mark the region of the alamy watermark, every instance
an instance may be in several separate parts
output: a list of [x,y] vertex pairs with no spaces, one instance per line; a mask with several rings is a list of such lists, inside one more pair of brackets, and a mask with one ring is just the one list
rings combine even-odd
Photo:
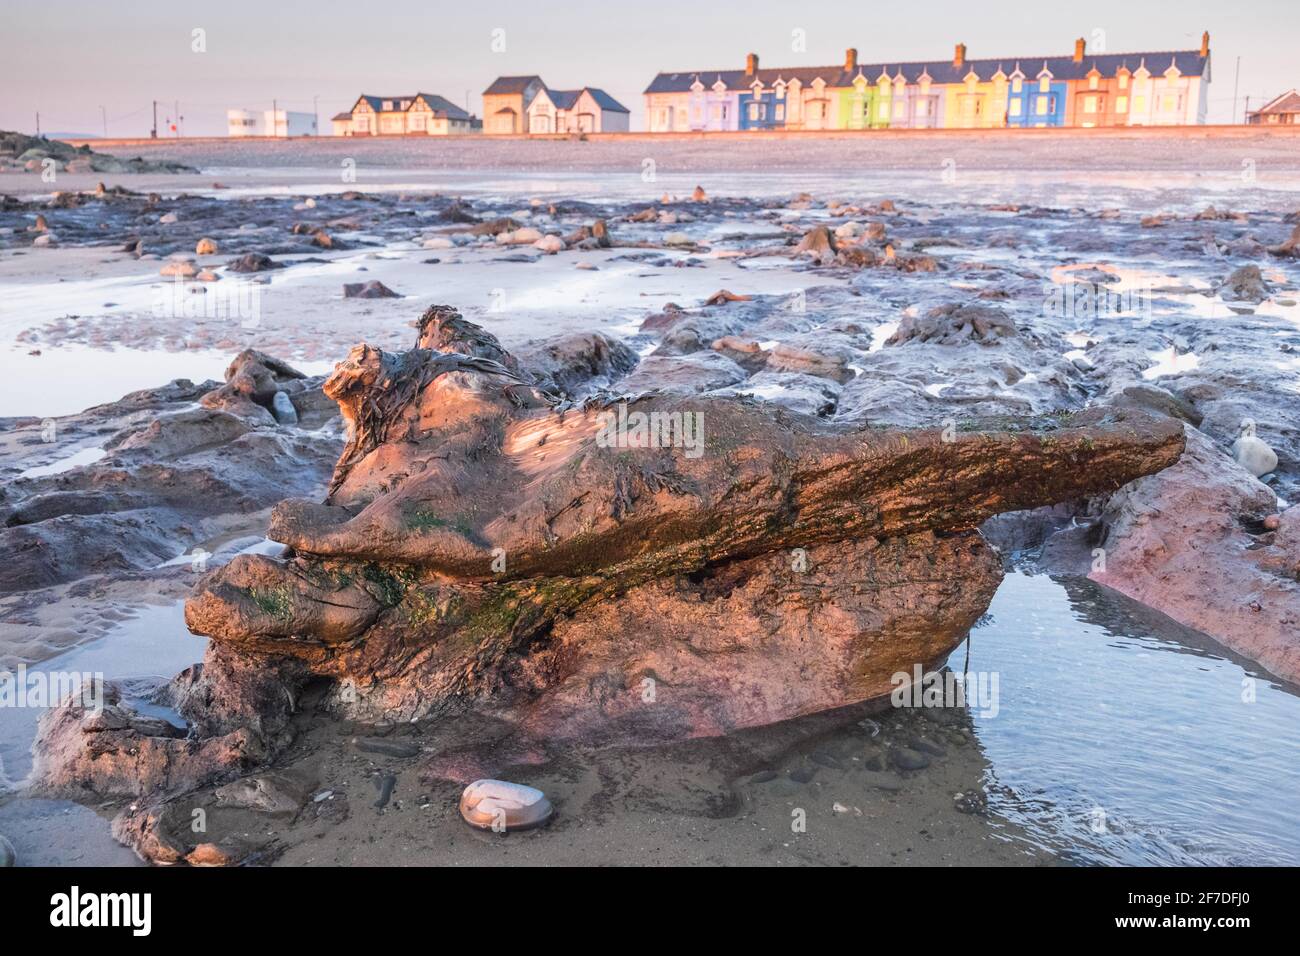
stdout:
[[686,458],[700,458],[704,449],[704,430],[703,413],[698,411],[628,411],[628,403],[622,402],[614,409],[602,411],[597,417],[600,427],[595,439],[598,447],[623,449],[640,448],[682,448]]
[[238,321],[244,329],[258,328],[261,317],[261,288],[260,283],[228,280],[217,283],[198,283],[178,277],[172,281],[156,287],[152,303],[152,314],[157,319],[205,319]]
[[1152,289],[1144,286],[1130,286],[1114,290],[1108,283],[1070,281],[1063,283],[1045,283],[1043,287],[1043,315],[1048,318],[1069,319],[1106,319],[1123,317],[1149,319],[1153,316]]
[[981,717],[990,718],[996,717],[1000,710],[999,695],[1000,677],[998,672],[962,672],[950,670],[925,672],[920,664],[915,664],[912,673],[898,671],[890,678],[894,689],[890,697],[892,706],[899,708],[911,707],[922,708],[968,708],[977,712]]
[[15,671],[0,670],[0,708],[53,708],[70,701],[95,714],[102,712],[104,705],[104,677],[102,673],[67,671],[28,671],[26,665],[20,664]]

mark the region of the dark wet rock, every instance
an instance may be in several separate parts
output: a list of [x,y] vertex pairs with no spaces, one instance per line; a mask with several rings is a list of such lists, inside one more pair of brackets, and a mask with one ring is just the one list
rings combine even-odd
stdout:
[[741,383],[712,391],[707,394],[721,396],[746,396],[785,407],[795,412],[818,417],[826,417],[835,413],[841,389],[833,380],[800,373],[765,371],[751,376]]
[[395,790],[397,781],[396,776],[392,774],[381,774],[374,779],[375,788],[378,794],[376,799],[372,806],[377,810],[381,811],[387,807]]
[[915,771],[924,769],[930,766],[930,758],[925,754],[907,747],[895,747],[889,751],[889,759],[891,764],[899,770],[908,771]]
[[517,363],[537,385],[558,394],[575,397],[591,390],[608,387],[635,368],[638,363],[637,353],[624,343],[602,332],[577,332],[525,345],[516,350]]
[[727,335],[713,341],[711,348],[735,362],[751,374],[759,371],[767,365],[768,353],[757,340],[734,335]]
[[1204,416],[1197,410],[1193,404],[1165,389],[1154,385],[1137,384],[1125,386],[1121,391],[1110,398],[1110,403],[1118,407],[1140,408],[1179,419],[1197,427],[1201,425]]
[[293,774],[281,772],[269,772],[250,775],[216,788],[214,793],[217,803],[223,806],[252,810],[274,816],[295,816],[308,801],[314,782]]
[[1268,284],[1264,279],[1258,266],[1246,265],[1240,267],[1227,276],[1219,290],[1225,300],[1245,301],[1258,303],[1268,298],[1271,293]]
[[356,749],[362,752],[401,759],[406,759],[419,755],[422,747],[416,742],[408,739],[397,739],[382,737],[359,737],[352,742]]
[[[104,449],[104,457],[81,467],[35,478],[9,472],[0,488],[0,544],[7,558],[0,566],[0,593],[34,590],[96,574],[114,574],[155,567],[210,540],[257,522],[256,511],[270,507],[292,485],[307,491],[323,484],[336,446],[332,440],[281,428],[255,398],[275,399],[268,382],[278,390],[299,388],[302,418],[319,428],[337,409],[312,409],[308,396],[321,391],[277,360],[249,351],[234,361],[230,370],[238,388],[177,382],[55,421],[60,442],[44,444],[40,420],[15,425],[8,434],[16,449],[8,467],[44,464],[43,452],[56,462],[79,444]],[[224,407],[192,407],[197,398]]]
[[371,280],[363,283],[345,283],[343,287],[344,298],[360,298],[365,299],[388,298],[402,298],[403,296],[389,288],[378,280]]
[[834,235],[829,228],[823,225],[814,227],[806,233],[793,250],[796,256],[804,255],[819,261],[830,261],[839,250]]
[[118,691],[106,686],[103,708],[94,708],[74,698],[40,716],[37,746],[34,750],[32,789],[41,794],[81,796],[88,792],[101,796],[140,796],[156,792],[184,792],[261,765],[271,756],[260,734],[246,727],[228,733],[194,740],[187,738],[186,731],[162,719],[142,716],[121,705]]
[[633,395],[653,391],[664,394],[691,395],[715,390],[738,384],[747,378],[745,370],[731,360],[716,352],[705,350],[683,355],[665,355],[653,354],[641,360],[636,369],[619,382],[619,390]]
[[256,273],[284,268],[283,264],[276,262],[266,255],[259,253],[248,253],[226,263],[226,267],[228,271],[236,273]]
[[490,236],[495,237],[502,234],[516,231],[522,227],[520,223],[508,216],[478,223],[468,230],[471,235],[480,236]]
[[818,767],[805,765],[792,769],[788,774],[789,778],[796,783],[801,784],[809,784],[816,776]]
[[951,304],[930,309],[924,316],[908,315],[901,320],[898,329],[886,342],[886,346],[897,346],[911,341],[930,342],[941,345],[958,345],[971,341],[988,344],[1017,335],[1015,324],[1007,314],[996,307]]
[[203,396],[200,401],[205,408],[222,410],[266,422],[276,422],[275,403],[277,395],[285,395],[290,390],[296,391],[304,387],[306,376],[283,361],[253,349],[246,349],[237,356],[225,370],[226,383]]

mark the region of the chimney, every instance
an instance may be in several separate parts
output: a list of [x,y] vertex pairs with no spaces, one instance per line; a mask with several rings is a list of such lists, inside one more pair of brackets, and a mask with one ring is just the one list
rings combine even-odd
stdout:
[[966,56],[966,45],[963,43],[956,43],[953,61],[953,66],[957,68],[964,65]]
[[1078,38],[1075,42],[1075,46],[1073,58],[1073,62],[1078,63],[1082,63],[1085,55],[1086,42],[1084,38]]
[[746,59],[746,75],[751,76],[755,75],[758,71],[759,65],[758,55],[754,53],[749,53]]
[[845,53],[845,58],[844,71],[850,73],[857,71],[857,61],[858,51],[854,48],[848,48]]
[[1200,53],[1200,58],[1206,58],[1209,54],[1209,48],[1210,36],[1208,31],[1203,32]]

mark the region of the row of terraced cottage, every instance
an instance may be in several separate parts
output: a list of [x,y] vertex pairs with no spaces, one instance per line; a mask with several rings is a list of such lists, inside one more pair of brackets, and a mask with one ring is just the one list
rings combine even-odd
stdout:
[[967,128],[1183,125],[1205,123],[1210,67],[1209,32],[1197,50],[1089,54],[1084,38],[1076,41],[1073,55],[969,59],[965,44],[957,44],[951,61],[861,64],[855,49],[847,49],[843,64],[831,67],[760,68],[757,55],[749,54],[744,70],[698,70],[658,74],[644,93],[648,127],[651,132],[725,131],[775,129],[810,130],[848,130],[878,128]]
[[[965,44],[957,43],[952,60],[862,64],[855,49],[847,49],[843,64],[829,67],[760,68],[757,54],[748,55],[744,69],[682,71],[658,74],[644,93],[649,132],[777,130],[852,130],[882,128],[966,128],[1156,126],[1204,124],[1211,76],[1209,34],[1203,33],[1200,49],[1122,53],[1089,52],[1084,38],[1077,40],[1071,56],[968,58]],[[565,134],[629,131],[630,113],[613,97],[598,87],[556,91],[537,75],[499,77],[484,91],[482,121],[443,97],[423,92],[404,96],[361,96],[350,111],[333,117],[334,135]]]

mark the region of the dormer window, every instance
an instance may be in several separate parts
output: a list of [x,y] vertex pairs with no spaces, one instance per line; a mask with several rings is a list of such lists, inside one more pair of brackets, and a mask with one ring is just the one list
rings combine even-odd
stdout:
[[1023,77],[1019,75],[1013,76],[1011,87],[1013,92],[1020,93],[1023,87]]
[[1126,70],[1118,74],[1118,87],[1122,90],[1127,90],[1129,83],[1129,74]]
[[1099,75],[1095,72],[1089,74],[1089,90],[1097,90],[1099,87]]
[[1039,77],[1039,91],[1045,93],[1050,91],[1050,86],[1051,78],[1050,74],[1045,74]]
[[384,100],[382,103],[382,109],[385,111],[393,111],[393,101],[389,100]]

